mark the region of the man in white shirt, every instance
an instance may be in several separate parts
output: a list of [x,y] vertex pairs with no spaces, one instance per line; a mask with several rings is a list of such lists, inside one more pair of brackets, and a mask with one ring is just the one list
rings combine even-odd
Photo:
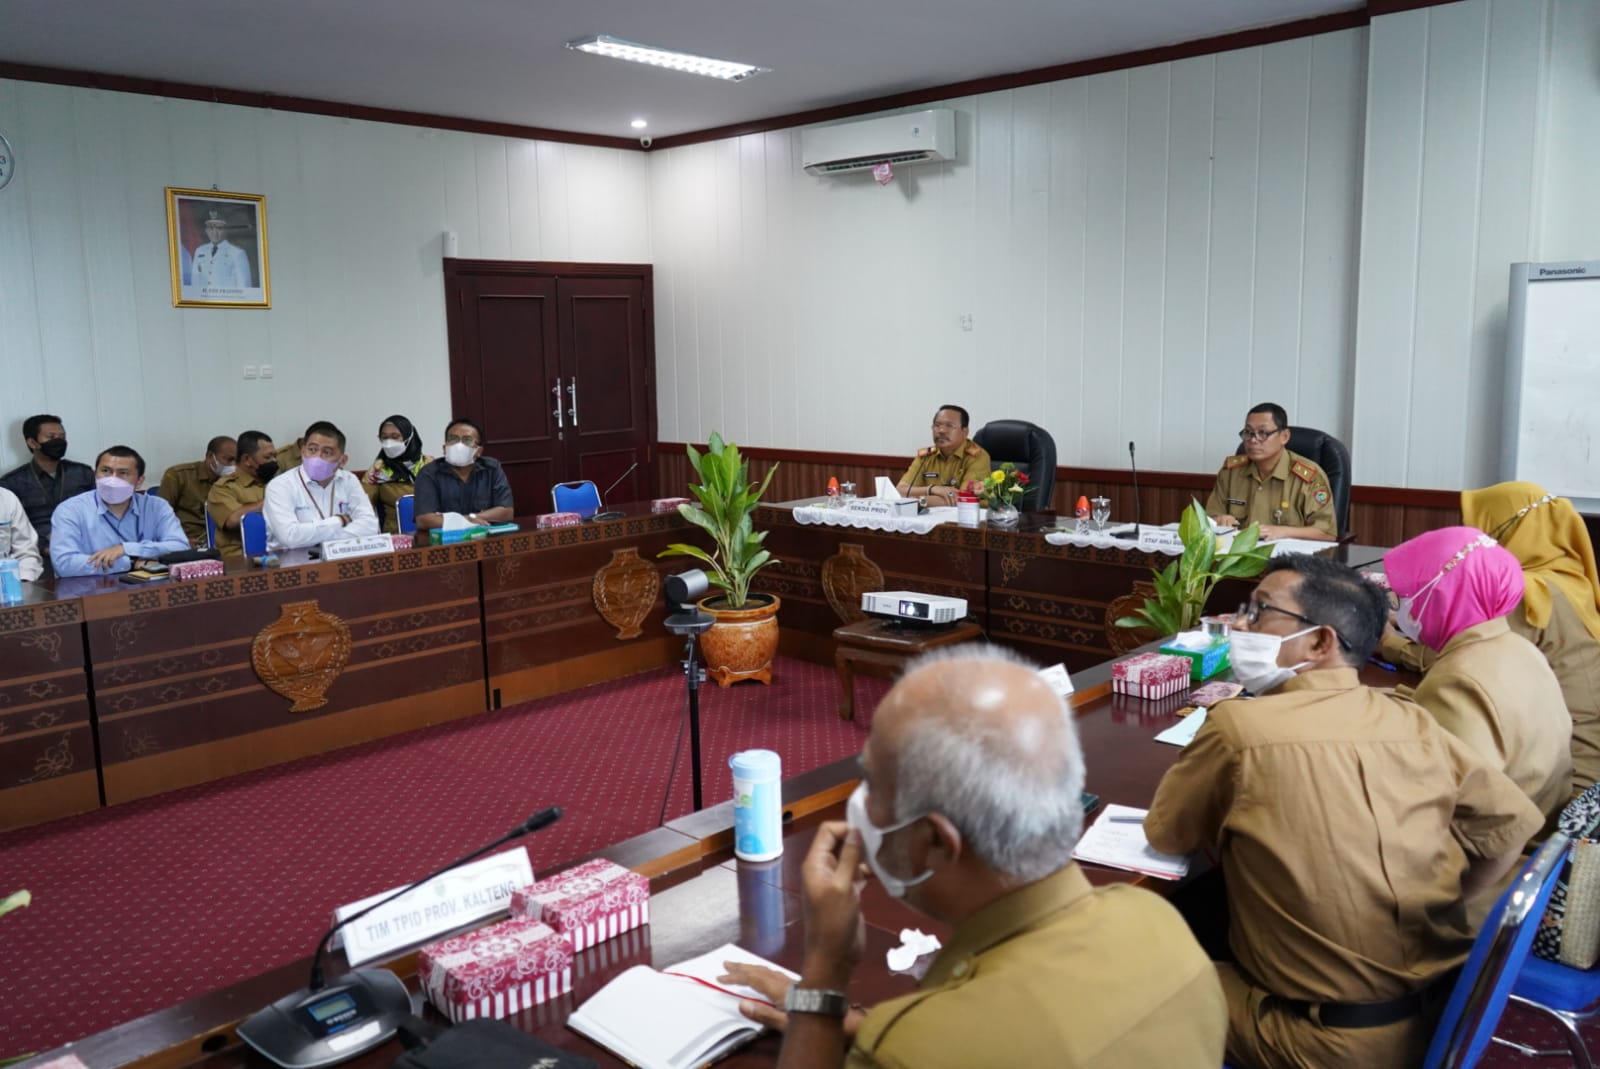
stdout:
[[0,558],[17,560],[19,564],[19,577],[25,582],[39,579],[43,571],[43,563],[35,531],[19,498],[9,490],[0,486],[0,521],[9,533],[9,549],[4,539],[0,537]]
[[252,288],[251,270],[248,257],[244,250],[232,244],[226,237],[227,223],[214,210],[205,223],[206,242],[198,246],[192,255],[192,274],[203,295],[212,290],[232,291]]
[[347,459],[345,435],[334,424],[321,420],[307,428],[299,466],[277,476],[267,485],[263,506],[268,532],[268,545],[271,550],[314,547],[326,541],[379,533],[379,523],[358,478],[341,468]]

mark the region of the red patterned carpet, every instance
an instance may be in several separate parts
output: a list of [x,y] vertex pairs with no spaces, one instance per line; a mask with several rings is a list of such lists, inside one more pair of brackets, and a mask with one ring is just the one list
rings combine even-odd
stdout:
[[[13,833],[0,834],[0,895],[26,886],[34,905],[0,919],[0,1058],[55,1046],[310,954],[334,906],[418,877],[510,829],[538,808],[559,803],[566,816],[549,830],[525,840],[538,870],[656,827],[665,801],[668,820],[692,809],[687,733],[667,798],[671,756],[686,700],[681,671],[663,670]],[[866,738],[864,720],[845,724],[836,717],[838,686],[832,669],[781,658],[770,688],[751,683],[701,689],[706,805],[725,799],[731,790],[727,756],[756,745],[778,750],[788,776],[858,752]],[[860,708],[872,709],[888,684],[865,679],[857,683]]]

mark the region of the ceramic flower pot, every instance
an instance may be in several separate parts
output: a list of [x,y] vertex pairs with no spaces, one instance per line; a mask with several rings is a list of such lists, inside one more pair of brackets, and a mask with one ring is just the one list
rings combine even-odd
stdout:
[[768,685],[771,681],[771,664],[778,648],[779,630],[776,616],[781,603],[778,597],[771,595],[749,595],[744,608],[735,610],[726,608],[721,594],[701,600],[698,604],[701,610],[716,618],[716,623],[699,640],[709,676],[724,688],[741,679],[756,679]]

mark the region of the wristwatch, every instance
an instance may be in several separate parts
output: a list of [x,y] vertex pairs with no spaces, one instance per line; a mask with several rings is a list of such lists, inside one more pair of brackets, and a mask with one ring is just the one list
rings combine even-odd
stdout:
[[787,994],[784,1007],[787,1012],[815,1014],[843,1019],[850,1008],[849,1000],[844,993],[836,990],[810,989],[792,985]]

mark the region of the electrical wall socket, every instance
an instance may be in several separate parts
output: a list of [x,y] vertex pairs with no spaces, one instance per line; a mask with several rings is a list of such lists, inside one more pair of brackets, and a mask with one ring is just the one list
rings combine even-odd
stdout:
[[259,377],[262,379],[269,379],[273,378],[273,365],[269,364],[261,364],[259,371]]
[[249,380],[256,379],[258,375],[257,365],[247,364],[243,366],[243,378]]

